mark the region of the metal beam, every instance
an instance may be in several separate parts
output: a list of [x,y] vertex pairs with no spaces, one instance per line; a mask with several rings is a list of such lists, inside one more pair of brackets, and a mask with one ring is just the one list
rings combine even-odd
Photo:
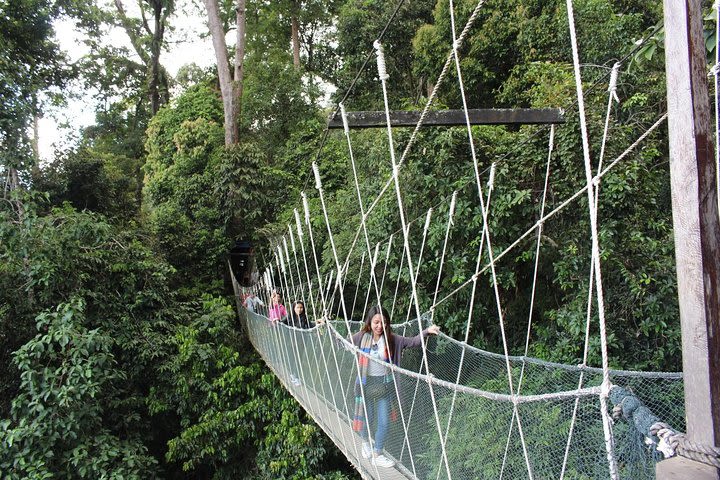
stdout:
[[[471,125],[523,124],[559,124],[565,122],[562,110],[558,108],[551,108],[547,109],[472,109],[468,111]],[[347,112],[348,128],[382,128],[387,126],[385,111],[359,111],[357,112]],[[466,125],[465,111],[461,110],[429,111],[422,123],[423,126],[462,126]],[[421,115],[421,111],[390,111],[390,117],[391,127],[416,127]],[[340,116],[338,114],[328,119],[328,129],[334,129],[343,128],[343,122]]]
[[[664,12],[671,190],[682,345],[685,402],[688,441],[711,446],[720,444],[720,226],[715,179],[716,170],[712,132],[710,128],[710,114],[701,0],[664,0]],[[698,463],[695,469],[685,468],[686,460],[671,462],[660,462],[657,467],[657,479],[719,479],[718,469]]]

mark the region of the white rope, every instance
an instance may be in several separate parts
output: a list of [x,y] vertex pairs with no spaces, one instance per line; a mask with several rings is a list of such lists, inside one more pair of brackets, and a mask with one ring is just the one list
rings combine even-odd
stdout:
[[390,311],[390,318],[394,318],[394,314],[400,283],[401,277],[402,279],[402,274],[401,274],[403,270],[406,253],[404,249],[401,258],[400,265],[398,271],[394,293]]
[[[526,334],[524,353],[524,357],[528,356],[530,339],[532,329],[533,313],[535,301],[535,296],[537,288],[537,279],[539,266],[540,250],[543,227],[542,223],[537,230],[531,291],[530,304],[528,310],[528,324]],[[546,204],[550,173],[550,168],[554,144],[555,126],[551,125],[543,192],[539,215],[542,218],[544,214]],[[502,479],[509,450],[511,435],[515,419],[515,412],[513,412],[510,429],[507,437],[500,477]],[[521,393],[527,362],[523,359],[517,387],[517,394]]]
[[[399,162],[401,167],[415,142],[420,129],[440,88],[443,83],[452,64],[455,48],[453,48],[448,54],[446,61],[441,72],[436,81],[432,92],[425,104],[419,119],[404,151]],[[461,46],[475,22],[482,6],[486,0],[479,0],[474,10],[466,23],[464,28],[460,36],[453,46]],[[393,172],[364,215],[369,215],[377,205],[382,197],[392,184],[394,179],[395,171]]]
[[358,279],[357,283],[350,316],[354,318],[356,304],[359,291],[360,284],[361,282],[363,269],[365,261],[366,252],[363,250],[361,257],[361,262],[359,270]]
[[[375,267],[377,259],[377,244],[375,255],[373,256],[366,222],[367,214],[365,210],[360,189],[356,166],[347,118],[347,114],[344,106],[341,102],[340,108],[350,159],[358,202],[361,215],[361,225],[358,233],[361,228],[364,234],[368,258],[372,259],[370,267],[370,282],[375,288],[378,304],[380,304],[380,295],[381,291],[378,287],[377,279],[375,275]],[[368,289],[368,294],[366,301],[364,312],[366,311],[369,297],[370,289]]]
[[[277,333],[280,344],[280,347],[283,353],[283,362],[282,366],[283,374],[283,380],[286,386],[288,384],[287,380],[290,367],[290,354],[287,346],[282,336],[281,329],[277,327],[282,323],[277,319],[273,324]],[[278,249],[274,249],[275,260],[278,267],[278,273],[280,285],[280,291],[286,291],[290,290],[283,286],[284,272],[284,263],[282,266],[278,254]]]
[[378,300],[378,305],[380,305],[380,296],[383,290],[388,266],[389,262],[390,253],[394,237],[394,234],[391,234],[389,238],[386,253],[384,265],[379,289]]
[[[494,258],[497,261],[504,257],[536,230],[540,225],[563,210],[575,200],[587,191],[588,187],[586,184],[542,218],[541,218]],[[665,113],[629,147],[603,170],[600,174],[593,178],[593,182],[596,182],[603,177],[628,155],[667,119],[667,113]],[[445,296],[440,300],[434,303],[436,307],[448,300],[471,283],[475,277],[480,275],[489,269],[490,265],[488,264]]]
[[[383,94],[387,127],[388,140],[390,156],[392,164],[396,196],[403,235],[403,242],[408,261],[408,270],[410,274],[410,281],[417,318],[419,319],[421,316],[412,259],[410,252],[407,223],[405,217],[401,191],[399,181],[399,168],[396,162],[395,157],[392,129],[389,111],[389,106],[386,81],[387,77],[384,66],[384,56],[382,46],[378,40],[373,43],[376,50],[378,68]],[[431,397],[438,435],[442,436],[442,429],[432,384],[428,383]],[[429,375],[429,367],[427,359],[427,354],[424,337],[420,334],[422,354],[425,363],[426,371]],[[444,441],[441,436],[442,455],[446,465],[448,480],[452,478],[448,465],[447,454]]]
[[[488,221],[488,214],[482,190],[482,185],[480,179],[479,166],[474,143],[463,79],[458,52],[458,43],[454,23],[454,10],[453,1],[450,0],[450,12],[456,73],[458,77],[458,83],[463,105],[469,142],[475,175],[483,221],[483,230],[487,245],[487,249],[499,322],[507,371],[510,395],[515,395],[511,369],[508,357],[509,351],[505,329],[503,311],[495,268],[495,261],[493,254]],[[518,430],[528,473],[530,480],[534,478],[525,440],[520,416],[517,410],[517,404],[513,404],[514,415],[517,419]]]
[[[315,174],[316,188],[318,191],[324,218],[333,255],[337,270],[338,284],[342,275],[342,271],[328,215],[324,198],[324,194],[321,180],[318,169],[317,164],[313,162],[313,170]],[[340,301],[342,305],[343,313],[343,317],[348,334],[348,340],[352,342],[352,336],[351,329],[345,305],[344,294],[340,289]],[[358,357],[354,355],[354,362],[358,379],[361,375],[361,371]],[[370,425],[366,425],[368,437],[372,449],[374,446]],[[366,420],[369,419],[366,402],[362,402]],[[364,386],[362,380],[359,385],[361,395],[364,397]],[[378,477],[377,465],[373,461]]]
[[[288,224],[289,237],[295,263],[295,270],[297,274],[298,282],[301,289],[300,296],[305,306],[305,312],[306,316],[309,314],[308,309],[304,286],[300,269],[292,227]],[[303,346],[306,360],[309,366],[314,359],[316,371],[321,371],[321,367],[318,361],[318,355],[310,355],[308,346],[305,340],[305,335],[302,335]],[[300,369],[303,373],[303,384],[307,385],[307,380],[304,375],[304,369]],[[324,390],[324,385],[322,385],[323,393],[323,398],[326,398],[326,394]],[[314,306],[311,314],[313,319],[316,318],[314,312]],[[316,408],[320,408],[317,397],[316,399]],[[306,386],[306,398],[309,398]],[[288,264],[292,263],[288,258]],[[285,245],[287,250],[287,242]]]
[[[302,358],[300,350],[300,342],[302,342],[302,351],[304,352],[307,360],[307,353],[308,349],[305,336],[300,334],[301,330],[293,330],[293,338],[295,342],[295,347],[297,351],[298,368],[303,389],[305,393],[305,398],[310,398],[307,389],[308,382],[305,376]],[[288,248],[287,238],[283,237],[283,247],[285,255],[285,261],[287,265],[288,275],[291,281],[293,289],[296,292],[294,300],[288,302],[291,310],[289,314],[292,318],[296,317],[295,316],[294,308],[297,301],[302,298],[302,295],[298,295],[299,291],[299,285],[296,290]],[[303,312],[307,317],[307,310]]]
[[[616,92],[619,70],[621,66],[620,62],[616,62],[613,67],[609,81],[608,92],[609,92],[600,155],[597,169],[599,174],[602,170],[608,133],[613,101],[619,103],[619,99]],[[588,295],[586,313],[586,324],[585,337],[582,366],[586,366],[589,347],[592,307],[592,297],[594,277],[594,262],[591,262],[588,285]],[[579,398],[574,401],[573,413],[568,433],[568,439],[566,445],[560,479],[563,480],[565,473],[569,456],[579,405]],[[595,215],[597,216],[597,207],[599,200],[600,176],[593,180],[595,204]],[[582,371],[578,381],[578,389],[582,388],[585,372]]]
[[578,104],[578,110],[581,130],[587,189],[588,207],[590,220],[592,243],[592,260],[595,271],[596,297],[598,306],[598,311],[603,374],[602,391],[600,397],[601,411],[610,477],[614,480],[619,479],[614,451],[611,419],[608,410],[607,402],[611,385],[609,373],[605,316],[600,260],[595,201],[592,189],[593,180],[586,120],[578,49],[575,28],[572,0],[566,0],[569,27],[573,59],[573,64]]
[[[312,288],[312,283],[309,272],[304,244],[302,240],[303,234],[299,215],[297,209],[294,209],[294,213],[298,237],[298,241],[301,245],[304,267],[308,284],[308,294],[311,304],[313,318],[317,319],[318,317],[313,297]],[[335,402],[335,396],[331,380],[329,374],[329,370],[327,362],[327,356],[325,352],[322,340],[320,336],[320,328],[315,329],[323,360],[325,365],[325,372],[328,379],[328,384],[333,402]],[[292,245],[299,277],[300,277],[300,269],[294,242],[292,240]],[[312,356],[316,358],[315,359],[318,370],[321,370],[316,354]],[[322,383],[323,398],[327,398],[324,385]],[[340,369],[335,356],[335,363],[336,369],[339,373]],[[340,421],[339,413],[336,410],[337,421]],[[289,227],[292,233],[292,228]],[[291,234],[291,239],[293,238]]]
[[[318,289],[320,290],[321,300],[323,308],[323,317],[328,319],[329,311],[328,306],[326,302],[326,298],[323,291],[322,280],[322,276],[320,272],[319,263],[317,256],[317,250],[315,245],[308,201],[304,192],[301,192],[301,197],[303,205],[305,222],[307,226],[315,267],[315,271],[318,282]],[[340,370],[336,352],[331,343],[331,347],[338,373],[340,375]],[[343,444],[346,444],[345,435],[345,429],[340,429],[343,437]],[[343,399],[347,397],[341,383]]]
[[[386,368],[411,378],[420,379],[426,383],[449,390],[467,394],[484,399],[505,403],[528,404],[540,402],[546,403],[550,401],[572,399],[578,396],[585,397],[597,397],[601,391],[601,387],[590,387],[584,388],[579,391],[575,389],[566,391],[543,394],[523,395],[512,395],[492,392],[452,382],[446,381],[436,377],[431,373],[418,373],[393,364],[387,363]],[[345,349],[356,352],[362,355],[347,338],[335,329],[331,322],[330,328],[338,341],[343,344]],[[441,332],[439,336],[446,340],[452,340]]]
[[[426,220],[423,230],[423,234],[418,261],[416,268],[415,277],[417,278],[419,272],[423,257],[424,250],[431,221],[433,211],[432,207],[427,211]],[[412,416],[419,386],[419,380],[416,380],[415,386],[407,422],[408,426],[412,420]],[[410,299],[406,315],[405,326],[403,330],[403,334],[404,336],[407,326],[412,309],[412,299]],[[401,449],[400,459],[402,459],[406,444],[410,448],[410,442],[407,434],[403,440],[403,445]],[[422,334],[423,326],[418,318],[418,330]],[[422,371],[423,365],[422,361],[418,371]],[[399,392],[397,392],[398,397],[399,399]],[[412,456],[410,461],[413,461]]]
[[[464,335],[462,343],[461,353],[456,376],[456,383],[459,383],[464,365],[471,326],[476,292],[476,287],[477,277],[474,277],[473,286],[471,290],[471,297],[469,302]],[[494,187],[495,165],[493,164],[488,182],[488,189],[487,200],[485,207],[484,215],[487,216]],[[475,272],[480,268],[485,241],[485,232],[488,225],[484,222],[477,254],[476,259]],[[452,422],[457,395],[454,391],[452,399],[444,436],[446,442],[449,435],[451,422]],[[439,479],[441,469],[439,465],[436,478]]]

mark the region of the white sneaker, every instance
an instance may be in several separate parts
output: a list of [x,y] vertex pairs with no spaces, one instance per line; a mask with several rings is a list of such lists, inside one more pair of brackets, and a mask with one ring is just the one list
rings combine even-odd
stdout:
[[393,467],[395,463],[384,455],[379,455],[376,457],[374,457],[373,462],[375,466],[387,468]]
[[362,457],[366,459],[370,458],[372,455],[372,451],[369,443],[367,442],[362,442]]
[[301,384],[300,380],[297,376],[293,375],[290,375],[291,383],[296,386],[298,386]]

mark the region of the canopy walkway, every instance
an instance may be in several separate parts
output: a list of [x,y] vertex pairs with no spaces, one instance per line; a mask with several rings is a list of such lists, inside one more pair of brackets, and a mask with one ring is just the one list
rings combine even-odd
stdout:
[[[348,341],[344,322],[334,321],[306,330],[271,322],[265,316],[243,309],[241,313],[250,339],[267,364],[290,392],[365,478],[544,479],[573,478],[608,479],[607,459],[598,397],[602,380],[602,369],[555,364],[531,358],[509,357],[512,371],[527,377],[520,395],[510,395],[504,356],[472,348],[443,335],[428,343],[428,363],[430,374],[424,373],[423,357],[418,350],[406,351],[399,368],[394,368],[396,416],[385,444],[386,453],[397,463],[391,468],[376,467],[362,455],[360,438],[351,425],[355,401],[356,357],[359,351]],[[682,374],[611,371],[613,385],[630,389],[664,420],[681,429],[683,425]],[[632,422],[618,422],[613,430],[620,478],[637,479],[654,478],[654,465],[663,455],[652,445],[644,445],[645,438]],[[395,333],[407,336],[417,334],[422,319],[392,326]],[[436,426],[433,402],[440,418],[442,438]],[[349,324],[357,331],[362,323],[354,321]],[[522,435],[516,424],[518,417],[522,422]]]
[[[684,441],[685,417],[682,374],[621,371],[610,369],[600,242],[599,207],[603,180],[634,155],[669,117],[662,113],[635,140],[624,138],[615,159],[604,159],[623,61],[617,62],[609,73],[606,111],[595,113],[606,118],[597,159],[591,159],[580,59],[575,33],[573,1],[566,0],[577,99],[571,112],[580,128],[564,134],[579,136],[577,158],[584,168],[584,178],[551,193],[556,126],[549,127],[547,155],[534,164],[545,165],[542,194],[530,200],[528,225],[512,225],[518,236],[498,249],[490,220],[497,163],[483,167],[476,152],[475,133],[465,95],[460,50],[485,1],[480,0],[461,31],[456,29],[453,0],[447,5],[452,34],[447,60],[421,113],[413,132],[404,138],[403,152],[397,157],[388,96],[388,80],[381,37],[374,46],[386,120],[390,178],[370,202],[364,196],[353,147],[349,117],[342,102],[330,120],[342,120],[352,177],[357,200],[355,237],[347,225],[331,225],[318,164],[312,163],[317,198],[313,223],[308,197],[302,192],[303,216],[295,209],[295,224],[273,240],[271,257],[258,283],[246,290],[234,281],[240,315],[252,343],[283,384],[366,478],[458,479],[651,479],[658,459],[678,453],[720,468],[720,449]],[[530,357],[541,245],[549,223],[572,209],[585,209],[588,230],[586,257],[577,261],[588,267],[584,292],[577,292],[586,312],[582,358],[578,365],[562,365]],[[466,159],[474,179],[446,196],[437,210],[447,215],[439,220],[429,208],[421,231],[422,217],[408,220],[401,173],[439,89],[454,67],[468,141]],[[412,338],[436,321],[438,312],[451,312],[456,322],[463,322],[464,339],[418,335],[420,348],[406,350],[397,364],[378,361],[350,340],[363,324],[362,315],[372,303],[387,307],[394,334]],[[515,262],[526,261],[525,271],[532,271],[532,287],[527,303],[527,327],[524,348],[507,338],[506,301],[499,288],[504,259],[515,255]],[[358,433],[360,420],[374,417],[367,404],[381,404],[370,399],[365,385],[367,368],[386,369],[391,389],[381,398],[389,400],[391,422],[382,448],[383,462],[371,454],[377,422],[370,421],[366,446]],[[268,305],[275,289],[288,300],[304,300],[310,319],[325,319],[323,324],[305,330],[267,319],[266,310],[246,311],[242,302],[244,293],[256,294]],[[449,238],[457,221],[477,225],[478,234],[461,254],[475,270],[442,286]],[[473,321],[496,322],[502,353],[491,353],[469,345]],[[421,281],[423,258],[430,225],[445,233],[443,247],[434,251],[437,269]],[[488,304],[476,309],[476,292],[489,286]],[[379,236],[371,234],[370,222],[393,225]],[[345,240],[342,253],[334,238],[341,229]],[[317,218],[325,221],[316,245]],[[593,369],[588,361],[591,349],[599,367]],[[393,271],[394,286],[385,282],[388,269]],[[371,122],[363,121],[363,129],[377,125],[376,113]],[[493,312],[490,318],[478,319],[478,312]],[[565,198],[548,199],[559,192],[569,192]],[[675,253],[689,259],[697,253]],[[518,252],[520,244],[535,246]],[[455,213],[457,201],[466,207]],[[462,291],[464,301],[454,304]],[[576,215],[565,224],[580,221]]]

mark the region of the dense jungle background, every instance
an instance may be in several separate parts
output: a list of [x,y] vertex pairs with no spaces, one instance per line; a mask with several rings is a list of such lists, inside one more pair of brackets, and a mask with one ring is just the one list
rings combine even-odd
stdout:
[[[379,110],[384,108],[373,63],[352,82],[398,3],[384,0],[114,0],[0,0],[0,169],[4,185],[0,207],[0,477],[5,478],[249,478],[358,478],[351,466],[283,388],[240,332],[227,266],[228,252],[239,238],[254,242],[261,269],[298,208],[301,190],[313,190],[311,162],[319,162],[333,225],[358,225],[359,217],[343,131],[325,132],[326,120],[352,83],[354,88],[344,103],[349,110]],[[665,126],[603,180],[600,230],[612,367],[677,371],[681,366]],[[557,130],[550,203],[568,198],[584,181],[565,2],[560,0],[488,0],[462,49],[465,86],[471,108],[561,107],[569,120]],[[610,68],[624,60],[606,158],[615,158],[666,110],[661,2],[638,0],[576,0],[575,8],[594,153],[599,151]],[[531,355],[576,365],[582,357],[586,316],[589,251],[587,214],[577,207],[560,214],[542,240],[549,250],[541,263]],[[491,222],[497,252],[513,241],[536,214],[543,187],[547,138],[536,127],[474,126],[479,158],[484,168],[499,159]],[[392,108],[414,110],[423,107],[449,51],[451,34],[447,0],[404,1],[384,35]],[[403,170],[409,218],[421,217],[430,205],[446,216],[447,204],[438,201],[455,189],[472,193],[474,177],[464,128],[424,128]],[[181,17],[193,14],[210,23],[221,68],[186,65],[173,78],[165,68],[166,34]],[[36,124],[45,111],[62,106],[77,89],[95,95],[96,124],[79,130],[48,158],[39,158]],[[473,275],[475,258],[464,249],[479,242],[481,212],[468,193],[457,202],[464,219],[455,226],[441,284],[448,290]],[[357,160],[367,199],[384,184],[391,170],[384,130],[353,132]],[[523,352],[526,313],[516,298],[528,299],[533,269],[523,265],[499,276],[514,354]],[[477,347],[502,351],[491,289],[478,293],[469,342]],[[72,19],[91,52],[74,63],[60,48],[53,25],[59,19]],[[437,313],[438,323],[450,335],[462,339],[469,291]],[[390,197],[368,225],[374,238],[383,238],[398,228]],[[432,278],[445,234],[440,223],[429,233],[424,277]],[[433,108],[461,108],[458,86],[451,73]],[[325,271],[334,269],[317,200],[311,199]],[[133,49],[106,43],[110,26],[124,28]],[[531,240],[503,262],[524,265],[536,248]],[[456,0],[458,23],[464,24],[477,2]],[[354,229],[337,232],[338,249],[347,251]],[[708,55],[713,55],[714,32],[708,25]],[[397,129],[400,147],[412,130]],[[429,299],[435,281],[421,285]],[[588,362],[600,361],[595,344]],[[389,286],[402,273],[389,271]]]

